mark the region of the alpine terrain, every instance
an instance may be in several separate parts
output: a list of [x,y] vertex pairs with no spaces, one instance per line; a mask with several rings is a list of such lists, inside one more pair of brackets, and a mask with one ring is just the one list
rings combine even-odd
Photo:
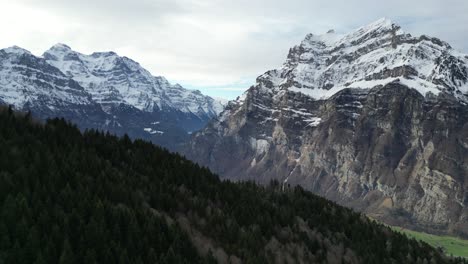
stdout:
[[74,263],[160,263],[164,264],[187,263],[385,263],[468,263],[465,259],[445,256],[441,251],[423,242],[408,237],[347,208],[342,207],[298,187],[283,190],[277,180],[265,188],[251,183],[235,183],[220,180],[217,176],[180,156],[141,140],[131,141],[128,136],[118,137],[95,130],[89,130],[82,133],[75,126],[61,119],[53,119],[43,123],[31,118],[31,114],[22,114],[0,106],[0,217],[0,263],[49,263],[53,264]]
[[121,135],[127,133],[133,138],[143,138],[174,150],[194,131],[202,128],[211,119],[222,111],[223,106],[220,102],[197,91],[185,89],[178,84],[172,85],[164,77],[154,76],[134,61],[126,57],[121,57],[113,52],[97,52],[90,55],[81,54],[62,44],[57,44],[44,53],[42,57],[38,57],[17,46],[0,50],[0,103],[13,105],[15,109],[24,111],[31,110],[34,116],[44,119],[52,117],[63,117],[74,122],[81,128],[96,128],[106,130]]
[[219,118],[194,135],[185,152],[190,159],[207,166],[225,178],[237,180],[254,180],[260,183],[267,183],[273,179],[280,181],[284,187],[298,185],[346,206],[350,206],[389,224],[406,226],[436,233],[444,233],[468,237],[468,56],[457,52],[446,42],[427,36],[413,36],[405,32],[396,24],[387,19],[381,19],[345,35],[337,34],[332,30],[323,35],[308,34],[298,46],[291,48],[283,67],[261,74],[254,85],[235,101],[230,102]]

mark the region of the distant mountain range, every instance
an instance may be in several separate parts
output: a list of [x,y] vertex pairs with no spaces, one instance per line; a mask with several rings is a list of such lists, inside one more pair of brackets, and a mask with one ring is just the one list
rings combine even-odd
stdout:
[[381,19],[347,34],[337,34],[332,30],[322,35],[308,34],[300,44],[290,49],[287,59],[281,68],[269,71],[259,76],[255,85],[236,100],[229,103],[220,118],[195,135],[184,151],[188,158],[207,166],[225,178],[266,183],[273,179],[279,180],[284,186],[298,185],[345,205],[353,207],[388,223],[439,233],[448,233],[468,238],[468,56],[456,51],[446,42],[427,36],[413,36],[403,31],[400,26],[387,19]]
[[12,105],[19,110],[31,110],[34,115],[40,118],[63,117],[77,124],[81,128],[95,128],[109,131],[121,135],[126,133],[135,138],[142,138],[171,149],[176,150],[181,143],[187,139],[192,132],[204,127],[206,123],[222,111],[225,103],[202,94],[198,91],[185,89],[178,84],[172,85],[164,77],[154,76],[134,61],[126,57],[122,57],[113,52],[97,52],[87,55],[74,51],[65,44],[57,44],[49,49],[40,58],[17,46],[0,50],[0,103]]

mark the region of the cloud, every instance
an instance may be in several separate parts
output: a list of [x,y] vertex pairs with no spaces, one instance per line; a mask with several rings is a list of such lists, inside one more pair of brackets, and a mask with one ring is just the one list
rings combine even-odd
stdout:
[[[402,25],[405,30],[411,33],[435,36],[449,42],[457,49],[468,52],[468,15],[468,2],[464,0],[397,0],[384,2],[372,0],[351,1],[337,0],[280,0],[238,0],[234,1],[222,0],[83,0],[79,1],[65,0],[0,0],[0,4],[4,11],[0,19],[2,25],[0,47],[18,45],[39,54],[57,42],[62,42],[81,52],[90,53],[94,51],[113,50],[139,62],[154,74],[166,76],[170,80],[194,87],[213,87],[202,90],[210,92],[216,87],[248,88],[259,74],[281,65],[290,47],[300,42],[307,33],[322,33],[331,28],[344,33],[382,17],[389,17]],[[242,86],[231,84],[243,81]]]

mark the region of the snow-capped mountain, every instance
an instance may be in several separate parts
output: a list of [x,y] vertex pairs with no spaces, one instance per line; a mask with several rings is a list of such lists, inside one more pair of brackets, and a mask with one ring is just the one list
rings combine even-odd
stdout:
[[103,106],[123,104],[129,105],[146,112],[161,111],[171,111],[176,110],[188,114],[192,114],[203,120],[217,116],[223,107],[219,102],[210,97],[202,95],[199,91],[187,90],[177,84],[172,86],[164,77],[159,76],[155,77],[136,62],[126,57],[121,57],[113,52],[96,52],[90,55],[85,55],[75,51],[63,44],[57,44],[43,54],[47,62],[59,69],[69,77],[76,81],[90,93],[95,101]]
[[[0,50],[0,103],[5,104],[12,105],[17,109],[33,111],[36,115],[45,118],[56,117],[58,112],[63,117],[71,119],[84,128],[89,128],[98,126],[101,120],[105,115],[98,104],[94,103],[91,97],[78,83],[64,75],[61,71],[47,63],[44,59],[35,56],[26,50],[15,46],[13,47]],[[80,116],[79,120],[74,117]]]
[[453,95],[466,102],[468,91],[467,74],[468,56],[452,49],[449,44],[438,39],[425,36],[415,37],[404,32],[398,25],[387,19],[381,19],[349,34],[337,34],[332,30],[322,35],[308,34],[300,45],[293,47],[290,51],[287,59],[282,68],[270,71],[259,77],[259,82],[264,82],[275,92],[286,89],[293,92],[303,93],[315,99],[326,99],[340,91],[346,88],[372,88],[378,85],[383,85],[393,82],[398,82],[416,89],[422,94],[431,93],[435,95],[442,91]]
[[456,51],[443,41],[427,36],[413,36],[404,32],[398,25],[387,19],[382,19],[344,35],[331,31],[322,35],[309,34],[299,45],[291,48],[285,63],[281,68],[269,71],[259,76],[255,84],[236,100],[230,102],[218,120],[193,136],[184,152],[188,157],[210,168],[224,177],[236,180],[250,179],[263,183],[276,179],[283,183],[285,188],[290,185],[300,185],[319,194],[367,213],[390,224],[403,224],[433,232],[451,233],[468,237],[468,116],[468,56]]
[[7,101],[17,107],[21,107],[28,102],[44,99],[51,105],[84,104],[91,104],[92,100],[89,96],[79,84],[65,76],[61,71],[49,65],[43,60],[37,58],[28,51],[15,46],[7,49],[0,50],[0,74],[1,72],[0,84],[2,88],[2,100]]
[[32,111],[39,118],[64,117],[76,123],[82,128],[95,128],[107,130],[119,134],[126,133],[135,138],[144,138],[174,150],[182,142],[194,131],[202,128],[210,120],[218,115],[225,107],[219,101],[195,91],[185,89],[178,84],[172,85],[164,77],[154,76],[131,59],[119,56],[113,52],[101,52],[85,55],[74,51],[64,44],[56,44],[41,57],[36,56],[18,46],[0,50],[0,103],[13,105],[16,109]]

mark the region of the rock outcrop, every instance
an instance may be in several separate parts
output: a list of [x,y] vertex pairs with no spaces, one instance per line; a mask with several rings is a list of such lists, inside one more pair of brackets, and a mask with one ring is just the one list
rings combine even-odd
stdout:
[[236,180],[254,180],[264,184],[273,179],[283,182],[284,187],[298,185],[345,205],[355,208],[387,223],[438,233],[447,233],[468,237],[468,58],[440,40],[424,36],[414,37],[403,32],[399,26],[386,19],[382,19],[346,35],[338,35],[332,32],[320,36],[308,35],[300,45],[292,48],[282,68],[266,72],[257,78],[257,82],[241,97],[231,102],[217,120],[212,122],[203,130],[195,134],[185,150],[186,156],[210,168],[225,178]]

